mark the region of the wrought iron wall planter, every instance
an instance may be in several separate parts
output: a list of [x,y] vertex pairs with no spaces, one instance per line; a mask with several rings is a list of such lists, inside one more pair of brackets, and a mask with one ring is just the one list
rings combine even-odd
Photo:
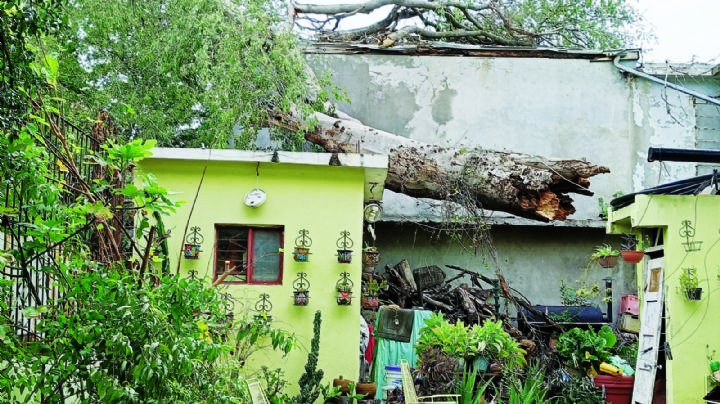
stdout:
[[299,230],[299,236],[295,240],[295,245],[293,255],[294,260],[297,262],[305,262],[309,261],[310,249],[312,244],[312,240],[309,235],[309,231],[306,229]]
[[336,245],[338,249],[337,251],[338,263],[351,263],[352,259],[352,251],[351,249],[354,243],[350,237],[349,231],[345,230],[340,233],[340,238],[337,240]]
[[293,283],[294,292],[294,306],[307,306],[309,303],[309,290],[310,282],[306,279],[307,274],[304,272],[300,272],[297,277]]
[[200,251],[201,244],[205,240],[200,232],[201,230],[198,226],[190,227],[190,232],[187,236],[185,240],[184,249],[184,257],[187,259],[198,259]]
[[255,311],[259,313],[253,317],[258,322],[268,322],[272,321],[272,316],[268,314],[272,309],[272,304],[269,299],[269,294],[263,292],[259,297],[259,299],[255,305]]
[[351,305],[352,301],[352,294],[353,282],[349,279],[350,275],[346,270],[340,276],[340,280],[336,283],[337,295],[337,305]]

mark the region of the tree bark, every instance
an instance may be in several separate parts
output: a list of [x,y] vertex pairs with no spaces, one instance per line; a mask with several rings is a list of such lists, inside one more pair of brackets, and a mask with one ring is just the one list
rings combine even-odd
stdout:
[[595,165],[583,160],[572,160],[552,159],[527,154],[500,152],[479,149],[469,150],[443,147],[427,144],[369,127],[355,120],[342,119],[319,113],[313,115],[317,122],[313,128],[309,128],[301,117],[291,114],[275,114],[271,119],[271,124],[294,131],[305,129],[305,139],[331,152],[344,153],[382,154],[390,156],[385,188],[411,196],[452,201],[457,191],[470,192],[476,203],[477,208],[506,212],[519,216],[541,221],[564,220],[575,211],[568,193],[591,195],[589,177],[610,171],[607,167]]

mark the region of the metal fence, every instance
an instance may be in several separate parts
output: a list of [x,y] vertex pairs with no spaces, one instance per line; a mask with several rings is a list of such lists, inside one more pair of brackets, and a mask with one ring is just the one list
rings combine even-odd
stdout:
[[[12,281],[13,288],[9,296],[2,296],[9,302],[9,317],[14,321],[17,333],[28,340],[36,340],[43,337],[36,332],[39,319],[33,312],[25,312],[25,308],[34,308],[56,304],[61,300],[55,277],[58,272],[53,270],[57,265],[56,261],[65,246],[61,242],[42,251],[33,252],[30,257],[21,256],[2,270],[0,276],[4,279]],[[23,251],[21,247],[34,239],[26,233],[34,218],[29,216],[29,208],[35,203],[19,185],[19,181],[13,181],[11,172],[5,182],[1,203],[4,207],[16,210],[17,214],[3,217],[0,233],[0,241],[4,250],[14,250]],[[81,176],[89,183],[105,173],[98,171],[97,165],[86,164],[90,154],[103,154],[102,142],[93,135],[85,132],[62,117],[57,115],[49,117],[72,146],[71,154],[79,169]],[[47,175],[51,180],[59,182],[70,179],[57,163],[51,160]],[[92,251],[93,223],[89,223],[77,232],[86,241]],[[62,146],[56,136],[45,136],[44,146],[49,150],[60,150]],[[67,190],[60,199],[62,203],[71,203],[77,195]],[[42,215],[44,219],[55,219],[56,209],[46,209]],[[70,190],[78,184],[68,183],[66,189]]]

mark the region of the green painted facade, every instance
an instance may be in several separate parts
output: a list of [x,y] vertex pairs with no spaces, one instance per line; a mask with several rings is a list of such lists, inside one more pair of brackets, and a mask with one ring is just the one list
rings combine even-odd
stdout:
[[[247,367],[248,372],[264,364],[273,369],[281,366],[295,391],[306,360],[312,334],[312,322],[316,309],[322,312],[319,362],[318,368],[325,370],[325,383],[341,375],[347,379],[357,380],[359,371],[361,265],[364,201],[380,199],[387,168],[387,157],[381,156],[339,155],[339,166],[333,165],[330,154],[280,152],[273,159],[273,154],[231,150],[154,149],[154,156],[143,160],[137,169],[155,174],[161,185],[173,192],[180,192],[171,197],[186,202],[175,214],[164,221],[172,235],[169,241],[172,273],[180,260],[180,276],[187,276],[189,270],[195,270],[210,283],[213,273],[216,225],[284,226],[284,252],[282,256],[282,281],[280,285],[257,285],[237,284],[221,286],[244,304],[235,306],[236,317],[253,308],[261,293],[269,294],[272,305],[271,315],[274,326],[295,332],[301,346],[284,359],[274,352],[259,352],[253,355]],[[182,237],[186,224],[201,227],[203,238],[199,260],[181,258],[183,243]],[[293,306],[293,282],[301,271],[306,273],[311,285],[309,306]],[[352,305],[337,306],[335,285],[343,271],[348,271],[354,284]],[[307,229],[313,242],[309,262],[294,262],[292,251],[300,229]],[[336,243],[342,231],[348,231],[354,243],[354,257],[350,264],[338,264]],[[248,207],[242,202],[246,192],[261,187],[267,194],[267,201],[259,207]],[[205,174],[189,223],[188,217],[205,168]]]
[[[720,269],[720,196],[710,195],[684,196],[658,195],[636,195],[634,204],[610,213],[607,232],[617,234],[622,232],[659,230],[664,257],[665,309],[665,322],[666,338],[671,350],[672,359],[663,364],[667,379],[667,402],[679,404],[692,403],[705,403],[702,399],[706,391],[706,376],[710,374],[708,352],[716,351],[713,359],[720,360]],[[702,291],[701,301],[690,301],[679,292],[679,277],[685,268],[695,268]],[[643,265],[637,265],[639,295],[643,293]],[[692,252],[690,247],[699,248]]]

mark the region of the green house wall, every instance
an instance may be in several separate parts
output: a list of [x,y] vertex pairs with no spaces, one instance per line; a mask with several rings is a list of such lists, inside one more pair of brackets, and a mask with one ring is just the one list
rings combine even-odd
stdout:
[[[657,228],[662,232],[664,254],[665,310],[666,338],[671,350],[672,360],[666,360],[667,402],[680,404],[691,403],[705,403],[702,399],[706,392],[706,377],[710,372],[707,354],[715,351],[714,360],[720,360],[720,274],[720,196],[709,195],[687,196],[653,195],[638,195],[632,205],[611,213],[607,231],[614,234],[633,230]],[[683,268],[696,267],[700,285],[703,290],[701,301],[689,301],[678,293],[679,277]],[[698,251],[685,251],[687,241],[702,242]],[[643,291],[643,266],[637,265],[639,293]],[[689,224],[694,230],[694,236],[689,239],[685,236]]]
[[[188,271],[196,270],[210,282],[213,273],[215,224],[262,225],[284,225],[283,277],[281,285],[228,285],[222,287],[243,302],[234,309],[237,316],[252,310],[261,293],[269,293],[272,306],[271,314],[273,326],[296,332],[300,346],[284,359],[277,353],[265,351],[255,353],[246,367],[249,373],[263,365],[284,369],[286,377],[291,383],[290,393],[297,392],[297,381],[302,374],[311,340],[314,312],[321,310],[322,320],[318,368],[325,370],[325,383],[341,375],[347,379],[357,380],[359,371],[361,265],[363,211],[368,171],[366,167],[336,167],[325,165],[294,164],[292,159],[309,153],[284,153],[281,159],[289,163],[225,161],[209,161],[204,179],[196,200],[189,226],[200,226],[204,239],[198,261],[180,258],[183,241],[182,236],[205,165],[205,161],[151,157],[141,162],[139,170],[155,174],[161,185],[175,193],[171,198],[187,202],[164,222],[172,236],[169,241],[172,273],[180,260],[180,276],[188,276]],[[310,304],[304,307],[293,306],[293,282],[301,271],[307,272],[310,285]],[[343,271],[348,271],[354,284],[352,306],[337,306],[335,285]],[[292,250],[300,229],[307,229],[312,239],[310,262],[300,263],[293,260]],[[343,230],[349,231],[354,244],[354,258],[350,264],[338,264],[336,242]],[[264,189],[268,199],[261,207],[253,208],[244,205],[243,198],[246,192],[257,187]],[[384,170],[379,170],[382,175],[380,183],[384,183]]]

